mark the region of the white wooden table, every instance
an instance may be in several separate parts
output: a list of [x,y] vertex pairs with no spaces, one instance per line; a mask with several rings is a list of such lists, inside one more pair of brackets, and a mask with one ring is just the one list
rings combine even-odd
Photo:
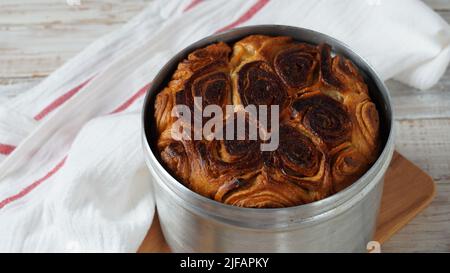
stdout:
[[[21,83],[33,86],[98,37],[116,29],[141,10],[150,0],[81,0],[82,5],[78,7],[68,6],[65,0],[0,0],[0,92],[5,92],[5,86]],[[390,252],[444,251],[450,253],[450,68],[437,85],[427,91],[418,91],[394,81],[387,82],[393,97],[396,114],[397,136],[396,149],[430,174],[437,184],[437,196],[428,208],[398,233],[383,246],[383,251]],[[450,23],[450,0],[427,0],[428,3]]]

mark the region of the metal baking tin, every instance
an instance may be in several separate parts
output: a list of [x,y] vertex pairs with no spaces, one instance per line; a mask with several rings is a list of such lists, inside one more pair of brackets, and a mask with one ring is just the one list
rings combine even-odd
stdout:
[[[259,25],[234,29],[227,32],[210,36],[192,44],[174,56],[158,73],[147,93],[142,112],[142,139],[146,163],[153,177],[155,192],[158,213],[164,235],[172,251],[179,252],[366,252],[366,245],[373,238],[382,193],[384,176],[391,160],[394,149],[393,116],[391,101],[387,88],[371,66],[348,46],[332,37],[312,30],[289,26],[277,25]],[[153,113],[156,94],[165,87],[178,64],[192,51],[210,44],[221,41],[231,44],[251,34],[258,34],[274,36],[290,36],[298,41],[313,44],[327,43],[331,45],[334,53],[342,55],[351,60],[361,71],[369,88],[369,92],[379,111],[383,149],[378,159],[360,179],[347,188],[325,199],[308,204],[285,208],[264,209],[236,207],[211,200],[192,191],[174,178],[161,163],[158,152],[155,148]]]

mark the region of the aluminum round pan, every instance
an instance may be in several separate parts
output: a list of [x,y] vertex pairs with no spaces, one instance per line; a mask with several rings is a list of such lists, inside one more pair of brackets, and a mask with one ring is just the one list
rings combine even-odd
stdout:
[[[195,212],[216,220],[233,219],[233,223],[239,226],[253,228],[262,228],[287,227],[287,222],[291,222],[295,219],[302,219],[302,222],[313,220],[325,220],[333,215],[333,210],[341,210],[340,205],[363,194],[369,183],[381,179],[384,174],[392,157],[394,140],[393,131],[393,113],[390,96],[386,87],[371,65],[344,43],[332,37],[312,30],[290,26],[280,25],[258,25],[233,29],[229,31],[207,37],[196,42],[182,50],[166,63],[156,76],[146,95],[142,111],[143,141],[145,157],[148,165],[166,178],[165,186],[178,197],[189,204]],[[174,178],[170,174],[164,166],[155,145],[156,138],[154,133],[154,105],[156,94],[166,86],[169,81],[179,62],[186,58],[188,54],[195,50],[217,42],[223,42],[231,44],[249,35],[255,34],[274,36],[290,36],[296,41],[314,44],[326,43],[332,46],[333,53],[341,55],[349,59],[358,67],[368,86],[370,95],[377,107],[380,117],[380,132],[382,144],[382,151],[379,157],[369,170],[354,183],[345,189],[327,198],[307,204],[284,208],[246,208],[233,206],[221,203],[205,197],[192,191]],[[245,219],[236,219],[235,215],[239,215],[243,212],[252,214],[252,222]],[[268,218],[273,214],[277,215],[276,223],[267,223]]]

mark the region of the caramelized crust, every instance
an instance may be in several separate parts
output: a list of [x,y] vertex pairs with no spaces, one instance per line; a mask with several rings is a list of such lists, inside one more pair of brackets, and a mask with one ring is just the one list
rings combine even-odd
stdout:
[[[326,44],[316,46],[295,42],[289,37],[275,37],[251,35],[235,43],[231,49],[227,44],[220,42],[195,51],[179,64],[168,85],[157,96],[155,106],[155,120],[158,134],[157,147],[166,166],[178,180],[195,192],[220,202],[243,207],[286,207],[304,204],[319,200],[331,195],[352,184],[366,171],[379,155],[379,116],[375,105],[371,100],[363,78],[351,61],[339,56],[332,56],[330,46]],[[222,107],[225,113],[226,105],[244,106],[251,105],[280,105],[279,146],[274,152],[260,152],[261,140],[251,140],[247,134],[243,140],[174,140],[171,135],[171,127],[177,119],[172,116],[172,108],[178,104],[186,105],[192,110],[213,104]],[[224,117],[223,126],[236,124],[237,114]],[[202,96],[202,106],[194,103],[194,96]],[[247,125],[253,121],[245,117]]]

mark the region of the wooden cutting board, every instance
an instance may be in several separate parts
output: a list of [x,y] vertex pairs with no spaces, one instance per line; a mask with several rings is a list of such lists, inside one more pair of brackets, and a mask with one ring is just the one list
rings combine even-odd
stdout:
[[[404,226],[410,221],[420,212],[429,205],[435,194],[435,184],[431,177],[397,152],[395,152],[390,166],[386,175],[376,233],[373,239],[381,243],[385,242],[396,232]],[[164,239],[160,226],[158,217],[156,215],[151,227],[138,252],[171,252]]]
[[374,240],[384,243],[394,234],[404,226],[429,205],[435,195],[435,184],[432,178],[426,173],[407,159],[397,152],[394,152],[393,158],[389,168],[386,174],[379,216],[378,217],[377,229],[374,238]]

